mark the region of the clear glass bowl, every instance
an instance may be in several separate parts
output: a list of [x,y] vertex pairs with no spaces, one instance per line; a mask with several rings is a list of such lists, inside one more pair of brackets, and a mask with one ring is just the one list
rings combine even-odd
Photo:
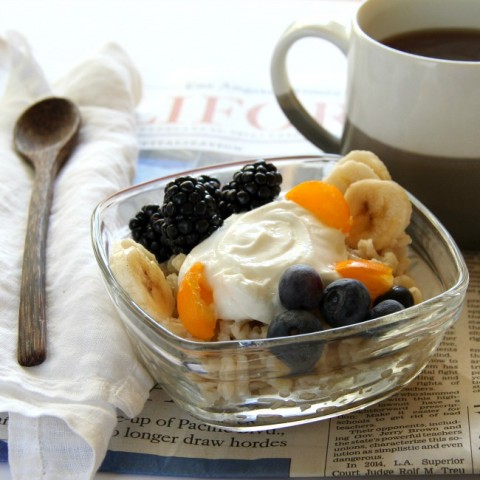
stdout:
[[[128,222],[144,204],[162,202],[164,186],[179,174],[141,184],[115,194],[96,207],[92,219],[92,235],[95,254],[103,275],[107,289],[145,366],[179,406],[203,422],[222,428],[238,431],[253,431],[311,422],[354,411],[376,403],[399,391],[421,372],[440,343],[444,333],[459,317],[468,282],[468,272],[461,253],[449,234],[431,213],[413,197],[412,221],[408,232],[413,240],[410,250],[411,264],[410,272],[420,287],[425,299],[421,304],[391,315],[352,326],[285,338],[218,342],[199,342],[182,339],[165,329],[138,307],[116,281],[109,266],[109,251],[115,241],[129,236]],[[324,156],[268,159],[276,164],[284,179],[283,190],[308,179],[321,179],[327,175],[338,157],[331,155]],[[303,374],[291,375],[284,366],[271,352],[271,348],[279,345],[298,349],[313,344],[323,345],[322,355],[313,371]],[[208,174],[226,182],[247,161],[189,171],[191,175]]]

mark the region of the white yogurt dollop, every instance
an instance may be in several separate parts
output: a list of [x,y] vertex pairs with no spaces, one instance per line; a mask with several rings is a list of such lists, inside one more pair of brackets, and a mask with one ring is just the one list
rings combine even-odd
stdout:
[[179,281],[190,267],[197,262],[202,262],[205,266],[206,278],[212,288],[218,317],[227,320],[238,320],[253,319],[268,324],[281,309],[278,298],[278,285],[280,277],[286,268],[295,264],[307,264],[313,266],[325,281],[329,282],[338,277],[332,266],[336,262],[347,258],[344,234],[337,229],[326,226],[307,210],[290,200],[272,202],[249,212],[230,216],[221,228],[193,249],[187,257],[179,273]]

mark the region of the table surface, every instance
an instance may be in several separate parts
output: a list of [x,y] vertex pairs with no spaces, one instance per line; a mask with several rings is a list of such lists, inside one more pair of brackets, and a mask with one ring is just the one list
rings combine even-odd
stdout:
[[[105,43],[113,41],[123,47],[133,60],[140,72],[144,83],[144,97],[140,108],[148,110],[153,93],[163,86],[184,85],[186,78],[199,82],[217,81],[234,82],[247,85],[270,86],[270,55],[280,35],[295,20],[306,20],[314,22],[332,18],[347,21],[358,6],[358,0],[231,0],[73,0],[67,2],[63,0],[2,0],[0,11],[2,35],[11,30],[21,32],[27,39],[37,60],[44,69],[47,76],[52,81],[59,77]],[[310,61],[292,59],[292,70],[305,81],[311,81],[322,66],[318,54],[318,41],[305,40],[306,54],[302,56]],[[126,479],[151,479],[155,477],[97,474],[98,480]],[[327,68],[342,69],[345,61],[340,52],[332,56],[332,64]],[[11,479],[7,464],[0,464],[0,480]]]

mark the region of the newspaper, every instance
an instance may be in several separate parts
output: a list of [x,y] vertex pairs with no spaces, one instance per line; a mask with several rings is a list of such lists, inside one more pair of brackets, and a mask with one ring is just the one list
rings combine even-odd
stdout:
[[[148,104],[156,106],[155,112],[140,111],[140,124],[138,135],[141,148],[137,182],[165,173],[212,164],[252,157],[283,156],[305,154],[318,154],[319,150],[304,139],[285,117],[270,89],[229,83],[205,83],[189,82],[181,88],[176,86],[152,93]],[[327,76],[322,89],[299,89],[298,93],[310,114],[335,134],[340,134],[343,123],[343,85]]]
[[[461,475],[480,473],[480,252],[464,252],[471,278],[465,307],[460,319],[446,334],[436,354],[421,374],[407,387],[385,401],[361,411],[307,425],[249,433],[233,433],[201,423],[177,407],[158,384],[152,391],[143,411],[138,417],[130,419],[120,415],[101,471],[147,475],[229,478],[271,478],[308,477]],[[203,165],[248,158],[317,153],[286,121],[275,102],[272,91],[231,85],[202,85],[188,84],[181,91],[167,89],[159,93],[159,107],[154,114],[141,113],[139,133],[141,151],[136,182],[196,168]],[[339,86],[322,90],[302,92],[310,109],[322,118],[333,131],[340,128],[342,120],[342,92]],[[0,461],[7,461],[7,415],[0,415]]]

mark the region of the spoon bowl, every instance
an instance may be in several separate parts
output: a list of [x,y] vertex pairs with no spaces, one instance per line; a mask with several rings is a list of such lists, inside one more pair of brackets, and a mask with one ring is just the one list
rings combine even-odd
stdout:
[[25,242],[21,285],[20,290],[19,325],[17,355],[19,364],[23,366],[33,366],[41,364],[46,356],[46,313],[45,290],[46,245],[49,215],[53,196],[53,186],[55,178],[74,147],[80,125],[80,114],[76,105],[66,98],[50,97],[33,104],[17,120],[14,130],[14,142],[17,152],[30,162],[35,172],[30,203]]
[[[15,148],[37,168],[38,163],[57,164],[59,170],[63,162],[70,151],[78,133],[80,121],[80,115],[77,106],[67,99],[56,97],[51,97],[36,103],[28,108],[19,118],[16,123],[14,133]],[[53,150],[64,155],[55,155],[47,159],[43,152]]]

